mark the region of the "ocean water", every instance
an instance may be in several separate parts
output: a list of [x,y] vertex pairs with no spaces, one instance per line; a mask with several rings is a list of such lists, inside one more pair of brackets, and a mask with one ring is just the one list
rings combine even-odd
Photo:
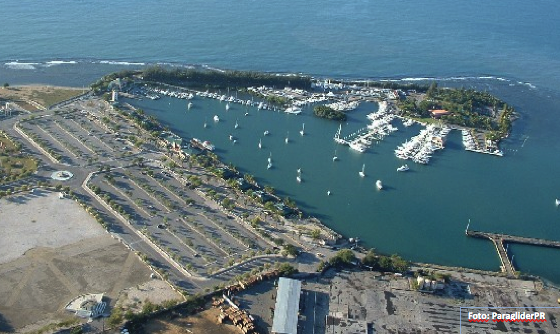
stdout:
[[[187,114],[184,101],[166,100],[137,102],[184,137],[198,136],[216,143],[219,155],[295,200],[307,211],[347,236],[359,236],[366,245],[387,253],[398,253],[418,261],[492,269],[498,268],[498,259],[490,242],[467,239],[463,232],[469,218],[474,229],[556,239],[560,239],[560,212],[554,205],[554,199],[560,197],[559,153],[560,101],[560,40],[557,19],[560,15],[560,2],[549,0],[529,2],[519,0],[483,2],[446,1],[322,1],[264,2],[245,0],[229,3],[214,1],[121,1],[110,3],[64,0],[49,2],[3,0],[0,15],[2,43],[0,50],[0,82],[86,85],[106,72],[158,63],[310,74],[325,77],[407,80],[437,79],[441,85],[472,87],[492,92],[514,106],[520,114],[511,136],[502,145],[507,156],[499,158],[463,151],[458,134],[451,133],[446,150],[435,155],[429,166],[412,166],[412,172],[398,175],[394,170],[402,163],[391,154],[396,146],[417,132],[417,127],[400,130],[361,156],[333,144],[332,137],[339,124],[313,118],[309,109],[301,117],[251,110],[249,118],[235,105],[220,123],[204,129],[201,123],[226,110],[217,101],[195,100],[195,109]],[[538,273],[558,283],[557,272],[549,268],[560,267],[560,252],[529,247],[515,247],[520,270]],[[366,126],[365,115],[378,107],[365,104],[352,114],[343,132]],[[240,122],[237,145],[232,146],[228,139],[236,119]],[[263,139],[264,149],[259,151],[256,144],[266,127],[273,135]],[[376,192],[372,183],[381,178],[388,191]],[[275,169],[266,171],[266,159],[272,151]],[[302,167],[304,183],[295,183],[296,169]],[[357,173],[365,162],[367,178],[360,179]],[[301,138],[298,133],[304,121],[309,135]],[[331,159],[335,149],[342,161],[333,164]],[[285,146],[283,139],[289,131],[292,142]],[[326,197],[326,189],[332,190],[333,196]]]

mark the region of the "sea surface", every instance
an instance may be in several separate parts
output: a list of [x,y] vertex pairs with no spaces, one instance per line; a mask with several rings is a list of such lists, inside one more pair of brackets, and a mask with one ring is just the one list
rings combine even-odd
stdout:
[[[523,1],[390,1],[384,0],[330,1],[235,1],[121,1],[109,3],[67,0],[51,2],[3,0],[0,15],[2,46],[0,50],[0,83],[20,84],[31,83],[82,86],[111,71],[161,64],[308,74],[319,77],[438,82],[443,86],[464,86],[489,91],[515,107],[520,116],[510,137],[503,142],[504,158],[463,151],[459,132],[450,133],[446,149],[435,154],[428,167],[412,164],[410,173],[398,173],[394,170],[403,163],[392,155],[397,145],[419,132],[419,126],[406,128],[396,121],[399,130],[361,155],[334,144],[332,137],[339,123],[313,118],[311,108],[299,116],[250,109],[234,104],[228,113],[220,102],[195,98],[193,110],[186,112],[186,102],[167,98],[134,102],[185,138],[196,137],[213,141],[223,159],[256,176],[260,183],[272,185],[280,194],[295,199],[304,210],[346,236],[360,238],[365,245],[386,253],[398,253],[412,260],[496,270],[500,263],[491,242],[466,238],[463,232],[470,218],[472,229],[560,240],[560,212],[553,200],[560,197],[560,133],[560,36],[559,32],[560,2],[551,0]],[[509,249],[519,270],[537,274],[560,284],[560,251],[527,246],[513,246]],[[342,127],[345,134],[365,126],[367,113],[377,110],[377,104],[362,104]],[[265,129],[271,132],[260,151],[257,146]],[[387,189],[378,192],[373,183],[381,178]],[[266,170],[266,158],[272,154],[274,169]],[[296,183],[296,169],[302,168],[303,183]],[[357,173],[365,163],[367,176],[362,179]],[[211,120],[216,113],[222,120],[216,125]],[[237,138],[236,145],[229,141],[229,133]],[[298,135],[305,122],[306,136]],[[335,150],[341,161],[332,162]]]

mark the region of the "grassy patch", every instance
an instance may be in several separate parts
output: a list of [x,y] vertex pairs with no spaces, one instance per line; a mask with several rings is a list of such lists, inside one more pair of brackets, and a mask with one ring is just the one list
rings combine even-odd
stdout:
[[46,107],[49,107],[59,102],[64,101],[82,94],[82,90],[71,89],[63,88],[49,88],[46,90],[42,90],[32,91],[31,95],[31,99],[37,102]]

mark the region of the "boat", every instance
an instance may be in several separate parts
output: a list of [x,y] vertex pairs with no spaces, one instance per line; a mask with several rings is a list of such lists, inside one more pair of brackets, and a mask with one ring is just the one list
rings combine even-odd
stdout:
[[215,147],[210,141],[204,141],[203,143],[202,141],[202,146],[206,149],[210,151],[212,151],[216,148]]
[[292,106],[284,110],[285,113],[293,114],[297,115],[301,113],[302,113],[302,109],[296,106]]
[[213,119],[215,122],[219,122],[220,119],[219,119],[218,115],[215,115],[213,118]]
[[334,155],[332,159],[333,161],[337,161],[338,159],[337,154],[336,156],[336,151],[335,149]]
[[267,165],[267,169],[273,168],[272,167],[272,163],[269,161]]
[[229,138],[229,140],[232,141],[233,139],[233,137],[230,133]]
[[211,142],[207,141],[202,141],[197,138],[192,138],[190,142],[192,146],[202,150],[214,151],[215,147]]
[[247,112],[243,115],[248,116],[250,114]]
[[302,136],[304,136],[305,124],[304,122],[302,125],[302,130],[300,130],[301,137]]
[[236,130],[239,126],[237,119],[234,127]]
[[267,160],[270,165],[272,161],[271,158],[271,151]]
[[363,164],[362,169],[359,173],[360,178],[361,177],[365,177],[365,164]]
[[227,112],[230,108],[229,102],[228,102],[225,107],[225,108]]
[[328,197],[329,196],[331,195],[331,191],[329,189],[327,192]]
[[190,101],[187,105],[187,108],[189,111],[192,107],[193,103],[191,102]]
[[366,151],[366,146],[359,142],[359,141],[356,140],[349,143],[350,148],[358,152],[363,153]]
[[265,136],[269,135],[269,131],[267,130],[265,130],[263,134]]
[[400,172],[404,172],[409,170],[409,168],[407,164],[406,164],[404,165],[403,165],[397,168],[397,171]]
[[560,206],[560,199],[556,199],[555,202],[556,206]]
[[301,170],[300,167],[297,171],[297,175],[296,179],[298,183],[301,183],[302,181],[301,174]]
[[259,141],[258,148],[261,149],[262,147],[262,142],[260,138]]
[[382,190],[383,188],[382,182],[381,180],[377,180],[376,182],[376,186],[378,190]]
[[207,128],[207,124],[208,123],[204,122],[203,127],[206,128]]
[[289,132],[288,130],[287,135],[285,139],[285,143],[288,144],[289,142]]

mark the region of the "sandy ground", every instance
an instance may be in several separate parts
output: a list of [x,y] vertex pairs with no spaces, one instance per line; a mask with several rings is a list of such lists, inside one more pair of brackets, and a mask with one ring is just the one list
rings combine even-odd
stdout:
[[195,315],[184,318],[168,320],[164,319],[158,319],[149,322],[149,323],[145,328],[145,333],[164,334],[180,334],[184,333],[189,334],[231,334],[242,333],[238,328],[231,324],[218,324],[217,319],[220,310],[212,308]]
[[119,304],[126,309],[130,309],[134,311],[141,311],[143,302],[147,300],[155,304],[160,304],[164,301],[171,300],[183,300],[182,296],[174,290],[164,281],[158,279],[154,279],[143,284],[128,288],[121,291],[118,298]]
[[69,199],[59,199],[55,193],[34,193],[0,201],[0,254],[3,260],[0,264],[0,332],[28,332],[50,323],[57,323],[68,318],[71,314],[64,310],[65,305],[78,295],[86,293],[105,293],[104,301],[114,305],[120,291],[132,287],[139,287],[143,293],[137,297],[157,301],[159,297],[169,300],[171,296],[180,297],[171,288],[161,281],[155,281],[150,278],[151,270],[140,261],[138,256],[108,234],[77,204]]
[[71,199],[59,199],[57,194],[40,190],[33,193],[27,193],[7,198],[0,199],[0,217],[2,232],[0,236],[0,264],[15,260],[31,249],[37,247],[48,247],[55,248],[71,244],[89,238],[106,234],[100,226],[90,215],[83,210]]

